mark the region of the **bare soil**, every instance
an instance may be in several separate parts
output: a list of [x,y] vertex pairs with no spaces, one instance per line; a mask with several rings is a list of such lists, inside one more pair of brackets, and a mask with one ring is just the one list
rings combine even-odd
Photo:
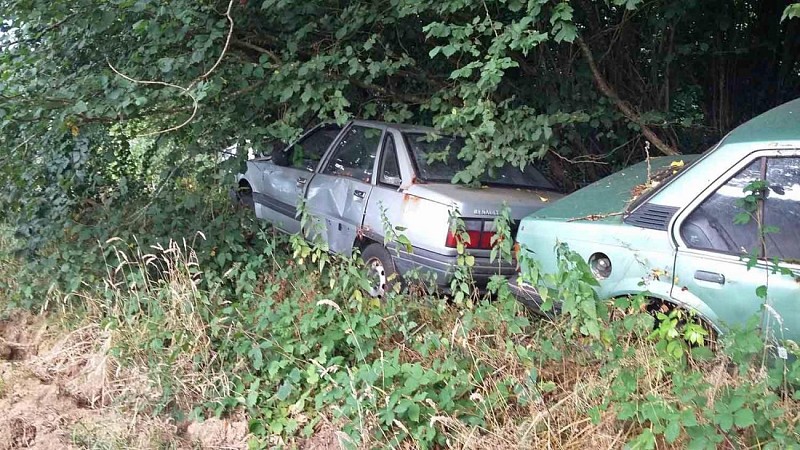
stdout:
[[100,330],[90,326],[64,334],[48,329],[47,321],[41,317],[20,313],[0,322],[0,450],[23,449],[133,448],[245,449],[249,438],[246,418],[213,419],[200,423],[176,424],[170,419],[147,416],[137,412],[135,406],[114,401],[121,385],[137,382],[130,375],[119,377],[123,372],[108,357],[108,340]]

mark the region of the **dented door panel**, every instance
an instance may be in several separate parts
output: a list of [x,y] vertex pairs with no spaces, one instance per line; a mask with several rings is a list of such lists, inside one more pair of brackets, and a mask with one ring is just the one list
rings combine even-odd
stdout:
[[310,215],[313,217],[312,236],[316,236],[321,233],[323,240],[327,242],[330,250],[336,253],[350,254],[357,236],[362,226],[365,211],[370,200],[372,185],[352,178],[321,174],[317,174],[309,187],[307,194],[307,203]]
[[374,181],[374,174],[377,164],[377,154],[383,133],[382,129],[370,126],[350,125],[343,130],[329,150],[322,165],[310,184],[306,195],[308,209],[314,221],[312,233],[327,242],[330,250],[337,253],[350,254],[357,236],[361,229]]
[[306,170],[269,164],[263,171],[263,188],[253,194],[254,201],[261,209],[262,218],[268,220],[284,231],[290,233],[295,233],[300,230],[299,219],[297,215],[297,209],[303,195],[305,186],[314,175]]

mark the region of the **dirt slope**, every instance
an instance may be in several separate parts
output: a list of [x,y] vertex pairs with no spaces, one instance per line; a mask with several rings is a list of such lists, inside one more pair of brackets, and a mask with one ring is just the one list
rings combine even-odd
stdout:
[[179,426],[169,419],[149,417],[136,411],[133,405],[121,405],[114,401],[120,385],[131,382],[130,376],[120,380],[114,379],[120,372],[108,358],[108,341],[100,330],[91,326],[66,333],[49,330],[45,319],[27,314],[18,314],[0,322],[0,450],[25,449],[122,448],[216,448],[247,449],[247,422],[244,418],[208,420],[202,423],[184,423]]

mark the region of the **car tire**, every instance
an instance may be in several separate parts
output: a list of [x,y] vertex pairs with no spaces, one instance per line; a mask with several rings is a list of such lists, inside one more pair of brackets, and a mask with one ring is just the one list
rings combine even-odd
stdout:
[[371,286],[369,294],[374,297],[383,298],[392,289],[393,285],[399,281],[394,261],[390,254],[383,244],[376,243],[372,243],[363,250],[361,256],[367,268],[367,276],[369,277]]

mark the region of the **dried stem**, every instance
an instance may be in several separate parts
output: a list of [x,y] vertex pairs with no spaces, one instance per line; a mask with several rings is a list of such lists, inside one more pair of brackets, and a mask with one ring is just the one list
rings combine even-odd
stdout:
[[110,61],[107,61],[108,66],[118,75],[127,80],[135,84],[163,86],[179,90],[183,94],[189,96],[192,100],[192,113],[186,120],[178,125],[157,131],[143,134],[142,137],[156,135],[175,131],[182,128],[192,122],[196,116],[199,109],[199,103],[195,95],[191,91],[199,82],[209,77],[217,68],[226,54],[229,47],[234,29],[234,23],[231,12],[233,6],[234,0],[230,0],[225,15],[231,25],[222,51],[212,67],[207,71],[195,79],[186,87],[166,82],[155,80],[141,80],[133,78],[121,72],[112,65]]

